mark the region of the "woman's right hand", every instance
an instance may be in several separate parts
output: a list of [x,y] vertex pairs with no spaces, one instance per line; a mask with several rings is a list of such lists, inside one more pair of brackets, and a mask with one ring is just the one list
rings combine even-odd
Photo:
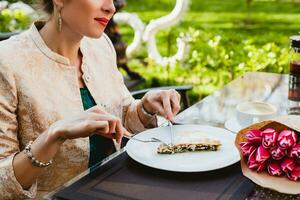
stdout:
[[51,125],[49,129],[49,132],[54,139],[73,139],[91,136],[94,134],[98,134],[107,138],[114,139],[120,144],[123,135],[130,135],[123,126],[120,119],[102,110],[98,106],[94,106],[81,114],[72,118],[58,121]]
[[[32,153],[38,160],[45,163],[52,159],[58,151],[60,149],[61,145],[65,139],[73,139],[91,136],[94,134],[98,134],[108,138],[115,139],[120,143],[123,135],[131,135],[125,129],[122,124],[120,119],[107,113],[103,111],[97,106],[95,106],[73,118],[60,120],[51,125],[49,128],[34,141],[31,147]],[[39,175],[44,171],[42,168],[35,167],[29,161],[27,156],[23,152],[16,155],[13,161],[14,172],[17,179],[24,189],[30,188]]]

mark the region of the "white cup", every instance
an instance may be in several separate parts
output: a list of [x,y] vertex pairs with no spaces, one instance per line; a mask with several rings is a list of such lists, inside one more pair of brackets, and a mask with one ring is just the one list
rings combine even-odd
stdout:
[[238,104],[236,107],[236,114],[238,123],[243,127],[246,127],[254,123],[255,123],[273,118],[277,113],[277,108],[271,104],[263,102],[245,102]]

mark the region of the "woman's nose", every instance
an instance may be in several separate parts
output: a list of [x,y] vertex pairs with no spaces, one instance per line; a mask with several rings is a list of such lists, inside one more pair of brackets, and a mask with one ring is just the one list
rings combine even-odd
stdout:
[[114,5],[113,0],[104,0],[104,3],[102,7],[102,10],[107,13],[111,14],[115,13],[116,10]]

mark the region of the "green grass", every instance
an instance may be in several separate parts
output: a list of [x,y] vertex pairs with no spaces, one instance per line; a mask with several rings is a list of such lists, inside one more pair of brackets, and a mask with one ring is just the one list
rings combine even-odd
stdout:
[[[287,47],[290,44],[288,39],[290,35],[297,34],[300,30],[300,4],[287,1],[254,1],[251,8],[251,21],[247,23],[248,17],[245,0],[192,0],[189,11],[184,18],[181,24],[180,23],[175,30],[184,32],[190,27],[203,30],[217,34],[223,34],[226,40],[231,40],[234,42],[250,37],[254,39],[257,43],[275,42]],[[138,14],[143,21],[147,23],[152,19],[168,14],[172,9],[175,4],[175,0],[127,0],[127,5],[125,10],[129,12],[134,12]],[[128,42],[130,38],[131,31],[125,30],[125,36]],[[159,46],[164,46],[164,43],[159,43]],[[161,33],[163,34],[158,35],[162,37],[166,34]]]
[[[191,0],[191,4],[190,9],[191,11],[202,12],[227,12],[231,13],[238,12],[247,12],[246,0],[227,0],[221,1],[223,0]],[[252,8],[253,12],[265,12],[272,13],[270,12],[279,13],[298,13],[300,8],[296,8],[298,4],[292,1],[284,0],[271,1],[265,0],[267,1],[253,1]],[[175,4],[176,0],[127,0],[127,4],[126,10],[133,12],[140,12],[156,10],[164,11],[168,11],[172,10],[172,9]]]

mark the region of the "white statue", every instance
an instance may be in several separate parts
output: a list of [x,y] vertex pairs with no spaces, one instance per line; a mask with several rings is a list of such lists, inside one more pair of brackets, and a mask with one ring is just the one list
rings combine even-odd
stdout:
[[9,7],[10,10],[23,10],[21,11],[25,12],[26,15],[35,15],[36,13],[36,12],[32,7],[27,4],[24,3],[20,1],[18,1],[18,2],[10,4]]
[[19,2],[9,4],[9,2],[7,1],[2,1],[0,0],[0,11],[4,9],[8,9],[12,11],[18,10],[22,10],[24,13],[32,18],[32,20],[38,19],[38,15],[36,11],[29,5],[21,1],[17,1]]
[[162,57],[157,48],[156,39],[155,37],[158,31],[161,30],[165,29],[172,26],[176,24],[182,19],[184,14],[187,9],[189,4],[189,0],[176,0],[176,4],[175,7],[171,13],[167,15],[157,19],[153,20],[148,24],[144,33],[144,37],[143,38],[146,43],[147,43],[149,56],[151,58],[158,64],[166,66],[167,65],[176,63],[176,61],[181,60],[184,58],[185,48],[186,50],[186,45],[185,41],[181,38],[177,38],[177,46],[178,50],[176,54],[174,56],[170,57]]
[[0,1],[0,11],[6,8],[7,8],[8,4],[9,4],[8,1]]
[[137,50],[141,45],[143,41],[147,43],[147,50],[150,58],[151,58],[158,64],[166,66],[167,65],[171,65],[183,59],[187,49],[187,42],[181,37],[177,38],[177,46],[178,50],[176,54],[171,57],[163,57],[159,52],[157,48],[156,39],[156,35],[158,31],[162,30],[175,25],[180,21],[187,10],[189,5],[189,0],[176,0],[176,3],[175,7],[171,13],[158,19],[152,20],[146,27],[143,23],[136,15],[128,13],[117,13],[114,18],[117,23],[126,23],[130,25],[134,29],[135,33],[134,41],[128,48],[126,52],[129,57],[131,56],[133,52]]
[[132,43],[127,47],[126,51],[126,55],[130,58],[134,52],[135,51],[140,47],[142,43],[142,39],[145,28],[145,25],[136,14],[129,13],[125,12],[120,12],[122,13],[116,13],[114,16],[114,20],[119,23],[121,24],[123,23],[127,24],[133,28],[134,30],[134,38]]

